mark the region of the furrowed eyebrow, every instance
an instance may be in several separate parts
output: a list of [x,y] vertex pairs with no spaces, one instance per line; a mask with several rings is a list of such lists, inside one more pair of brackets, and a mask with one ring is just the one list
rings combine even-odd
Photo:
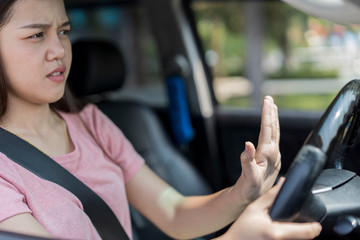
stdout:
[[20,27],[20,29],[43,29],[50,28],[50,25],[48,24],[31,24],[27,25]]
[[[47,29],[51,27],[51,25],[49,24],[31,24],[27,25],[20,27],[20,29]],[[67,21],[63,23],[60,27],[70,26],[71,25],[70,21]]]
[[71,22],[69,21],[64,22],[61,26],[62,27],[70,26],[71,24]]

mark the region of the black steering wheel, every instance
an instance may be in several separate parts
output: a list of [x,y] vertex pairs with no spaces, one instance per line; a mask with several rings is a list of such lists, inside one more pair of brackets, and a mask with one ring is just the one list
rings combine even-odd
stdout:
[[294,160],[286,175],[286,179],[270,211],[270,215],[273,220],[302,222],[309,221],[319,221],[323,227],[323,235],[333,235],[344,236],[348,238],[352,235],[359,239],[360,213],[360,180],[358,176],[360,169],[360,136],[359,132],[360,120],[360,80],[353,80],[346,84],[325,112],[316,126],[307,139]]

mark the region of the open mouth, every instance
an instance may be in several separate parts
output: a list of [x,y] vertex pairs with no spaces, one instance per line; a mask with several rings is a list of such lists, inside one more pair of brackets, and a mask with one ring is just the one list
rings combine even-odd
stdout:
[[58,76],[64,73],[62,72],[56,72],[52,74],[47,75],[50,77],[53,76]]
[[57,69],[51,73],[47,75],[47,78],[52,81],[57,82],[63,82],[65,79],[65,74],[64,76],[65,70],[64,68],[60,68],[58,69]]

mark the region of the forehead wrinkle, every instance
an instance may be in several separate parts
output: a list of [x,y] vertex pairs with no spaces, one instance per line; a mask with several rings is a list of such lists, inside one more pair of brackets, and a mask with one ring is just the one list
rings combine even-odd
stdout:
[[22,29],[29,29],[27,28],[34,29],[46,29],[51,27],[51,25],[49,24],[28,24],[30,25],[26,25],[19,28]]
[[42,29],[46,30],[51,27],[57,28],[69,20],[64,7],[63,1],[47,0],[31,0],[33,1],[25,0],[19,0],[14,3],[11,13],[13,13],[9,22],[13,28],[18,29]]
[[[31,24],[20,27],[20,29],[47,29],[51,27],[51,24],[40,24],[34,23],[36,24]],[[70,21],[67,21],[63,23],[60,27],[70,26],[69,25],[71,24]]]

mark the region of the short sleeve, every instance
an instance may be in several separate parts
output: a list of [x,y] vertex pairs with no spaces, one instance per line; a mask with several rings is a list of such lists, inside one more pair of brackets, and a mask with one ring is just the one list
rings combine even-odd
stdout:
[[1,167],[0,176],[0,222],[8,218],[16,215],[22,213],[31,213],[31,211],[26,203],[25,196],[20,192],[16,186],[17,184],[21,184],[21,179],[17,175],[15,170],[10,168],[4,161],[2,153],[1,155],[0,160]]

